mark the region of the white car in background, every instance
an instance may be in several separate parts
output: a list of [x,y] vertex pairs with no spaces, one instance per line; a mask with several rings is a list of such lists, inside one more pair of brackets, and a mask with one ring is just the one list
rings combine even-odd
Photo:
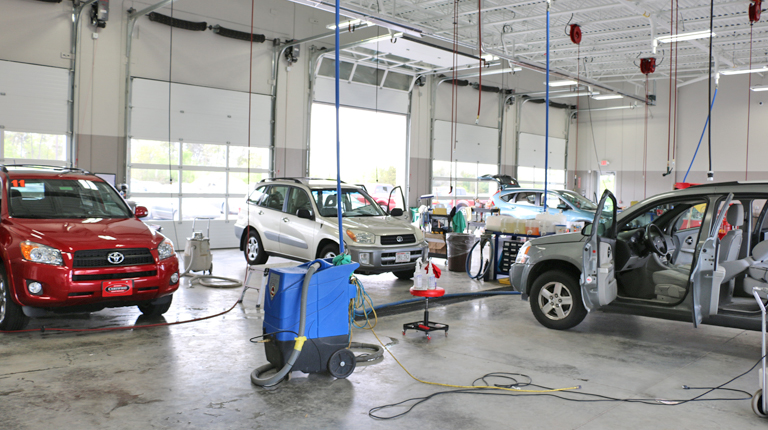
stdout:
[[[337,191],[336,182],[303,178],[276,178],[269,180],[263,180],[249,196],[240,211],[235,227],[235,234],[240,241],[240,247],[249,265],[264,264],[271,255],[302,261],[333,257],[339,253],[339,237],[337,217]],[[393,209],[388,216],[378,203],[361,188],[352,185],[342,184],[342,210],[344,246],[354,261],[360,264],[357,273],[370,274],[391,272],[401,279],[412,278],[417,260],[428,256],[428,245],[421,230],[402,219],[402,209]]]

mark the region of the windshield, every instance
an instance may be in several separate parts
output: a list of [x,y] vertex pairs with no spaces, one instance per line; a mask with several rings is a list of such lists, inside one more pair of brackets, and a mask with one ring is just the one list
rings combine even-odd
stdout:
[[122,199],[112,187],[104,182],[81,179],[77,180],[69,179],[25,179],[17,178],[10,181],[8,206],[11,217],[20,218],[51,219],[120,218],[132,218],[132,213]]
[[[357,217],[384,216],[386,215],[378,204],[373,201],[368,195],[358,190],[348,189],[342,189],[342,217]],[[312,190],[312,195],[317,205],[320,216],[329,217],[337,217],[337,189],[321,189],[319,190]]]
[[596,211],[598,206],[591,201],[580,195],[574,192],[570,191],[560,191],[560,194],[564,200],[566,200],[573,206],[578,209],[589,211]]

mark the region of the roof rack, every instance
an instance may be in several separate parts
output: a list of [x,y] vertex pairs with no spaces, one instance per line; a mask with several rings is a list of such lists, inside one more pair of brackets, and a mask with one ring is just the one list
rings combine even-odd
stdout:
[[[273,178],[266,178],[261,180],[260,182],[286,181],[292,181],[296,183],[304,184],[308,181],[312,180],[331,181],[335,182],[337,179],[329,179],[309,177],[277,177]],[[346,185],[346,182],[342,181],[340,182]]]
[[89,174],[92,173],[84,169],[75,167],[59,166],[44,165],[34,164],[0,164],[0,169],[7,173],[9,168],[25,168],[44,169],[56,171],[61,171],[80,172]]

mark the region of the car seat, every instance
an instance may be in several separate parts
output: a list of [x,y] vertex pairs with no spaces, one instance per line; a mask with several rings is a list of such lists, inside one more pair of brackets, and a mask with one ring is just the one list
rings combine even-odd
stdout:
[[[747,275],[745,278],[743,288],[745,292],[751,296],[754,287],[768,287],[768,241],[764,241],[757,244],[752,251],[752,256],[741,260],[750,264],[747,267]],[[761,297],[764,299],[768,298],[765,292],[759,292]]]

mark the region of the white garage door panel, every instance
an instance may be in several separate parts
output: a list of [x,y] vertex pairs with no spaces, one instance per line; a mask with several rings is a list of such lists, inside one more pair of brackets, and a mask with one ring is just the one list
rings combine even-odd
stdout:
[[0,98],[0,125],[4,126],[4,130],[52,134],[66,134],[68,126],[68,99],[69,73],[67,69],[48,67],[4,61],[0,61],[0,93],[4,93]]
[[[233,145],[246,146],[248,142],[248,93],[172,83],[170,89],[172,104],[170,108],[171,140],[198,143],[217,143],[222,144],[229,142]],[[169,84],[165,82],[134,78],[132,92],[131,137],[140,139],[164,141],[168,139],[169,111],[168,102]],[[269,96],[253,94],[251,104],[251,146],[268,147],[270,134],[271,100]]]
[[[340,83],[340,104],[346,106],[366,109],[370,109],[403,114],[407,114],[409,104],[408,93],[376,86],[345,81],[343,79]],[[326,103],[335,104],[335,80],[332,78],[318,76],[315,83],[314,94],[315,101]]]
[[[545,163],[545,136],[524,133],[520,133],[518,155],[518,165],[529,167],[538,167],[543,168]],[[565,162],[566,140],[549,136],[549,169],[565,170]]]
[[[499,137],[498,130],[494,128],[463,124],[457,124],[456,135],[456,150],[453,158],[461,162],[492,164],[498,164],[498,153]],[[434,124],[434,147],[433,155],[436,160],[447,161],[451,160],[451,122],[436,120]]]

